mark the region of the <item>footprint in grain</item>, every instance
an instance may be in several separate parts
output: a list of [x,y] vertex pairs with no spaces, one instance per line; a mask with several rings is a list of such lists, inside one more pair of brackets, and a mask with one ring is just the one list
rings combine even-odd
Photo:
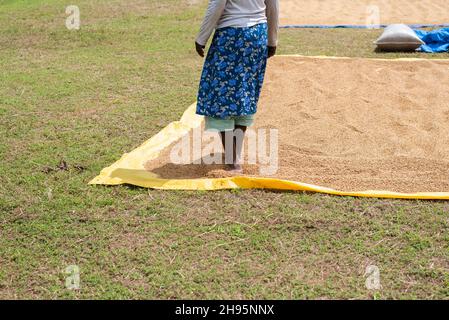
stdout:
[[303,118],[309,120],[317,120],[319,119],[306,112],[300,112],[299,115]]
[[346,125],[346,127],[353,131],[358,133],[363,134],[364,132],[355,127],[356,126],[350,125]]

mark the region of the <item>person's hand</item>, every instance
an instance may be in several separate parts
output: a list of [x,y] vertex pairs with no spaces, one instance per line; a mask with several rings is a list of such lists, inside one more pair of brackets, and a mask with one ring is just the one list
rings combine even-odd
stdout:
[[275,46],[268,46],[268,58],[269,58],[273,57],[276,53],[277,47]]
[[201,45],[196,42],[195,41],[196,50],[199,56],[204,57],[205,54],[204,53],[205,46],[203,45]]

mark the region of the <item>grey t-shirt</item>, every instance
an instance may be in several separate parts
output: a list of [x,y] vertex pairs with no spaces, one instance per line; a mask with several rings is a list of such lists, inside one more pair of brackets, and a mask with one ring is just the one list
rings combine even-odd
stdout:
[[279,21],[279,0],[209,0],[209,5],[203,22],[196,40],[196,42],[202,45],[206,44],[212,33],[215,29],[227,27],[250,27],[260,23],[268,22],[268,46],[277,46],[277,37]]

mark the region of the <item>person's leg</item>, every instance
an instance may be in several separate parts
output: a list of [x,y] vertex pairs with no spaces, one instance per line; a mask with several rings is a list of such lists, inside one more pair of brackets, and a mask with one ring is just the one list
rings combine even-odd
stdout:
[[[234,119],[224,119],[209,117],[205,117],[205,131],[213,131],[218,133],[220,137],[223,148],[224,156],[224,164],[229,164],[230,166],[233,162],[233,131],[235,127]],[[229,136],[229,138],[226,137]]]
[[239,172],[243,172],[242,163],[243,163],[242,154],[243,146],[246,132],[248,127],[252,125],[254,121],[254,115],[246,115],[242,116],[235,117],[234,138],[234,143],[233,156],[234,154],[233,170]]
[[242,166],[242,152],[245,135],[247,128],[246,126],[236,125],[233,134],[234,139],[233,150],[233,161],[232,170],[234,171],[241,172],[243,171]]
[[206,130],[211,130],[218,131],[219,133],[225,156],[225,164],[230,165],[230,169],[235,172],[242,172],[242,152],[245,135],[248,126],[252,125],[253,121],[253,115],[248,116],[241,116],[230,119],[219,119],[208,117],[206,117]]
[[223,148],[224,156],[225,156],[224,163],[228,165],[232,165],[234,162],[234,139],[233,130],[229,130],[227,131],[222,131],[220,132],[220,136]]

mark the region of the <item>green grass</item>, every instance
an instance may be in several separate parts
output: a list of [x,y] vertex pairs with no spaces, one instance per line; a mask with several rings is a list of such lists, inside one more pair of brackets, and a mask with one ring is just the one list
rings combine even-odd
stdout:
[[[0,164],[0,298],[238,298],[311,298],[364,299],[449,298],[449,202],[402,201],[332,197],[318,194],[259,191],[173,192],[148,190],[129,186],[114,187],[88,186],[87,182],[103,168],[153,135],[168,123],[179,118],[186,107],[194,101],[202,62],[194,53],[192,44],[205,7],[205,0],[199,6],[178,0],[76,1],[81,11],[81,31],[69,31],[64,27],[66,1],[4,1],[0,2]],[[359,30],[281,30],[279,53],[290,54],[383,57],[411,56],[449,58],[449,55],[381,54],[373,52],[372,42],[381,31]],[[376,292],[365,289],[365,267],[372,264],[380,267],[382,288]],[[75,264],[81,268],[81,290],[73,291],[65,289],[65,267]]]

